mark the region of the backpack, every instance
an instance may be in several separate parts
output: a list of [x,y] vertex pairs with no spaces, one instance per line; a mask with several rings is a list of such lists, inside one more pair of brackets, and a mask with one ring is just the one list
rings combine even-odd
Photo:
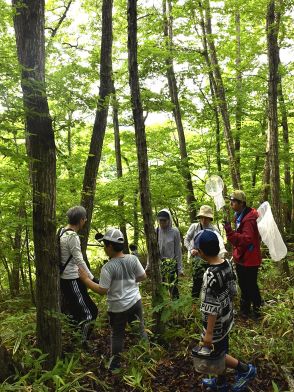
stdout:
[[71,254],[64,265],[63,263],[62,265],[61,260],[61,253],[60,240],[64,233],[68,231],[75,231],[72,229],[67,229],[63,230],[62,226],[61,228],[60,227],[57,233],[57,237],[58,255],[58,262],[59,266],[60,274],[62,274],[70,261],[73,257]]

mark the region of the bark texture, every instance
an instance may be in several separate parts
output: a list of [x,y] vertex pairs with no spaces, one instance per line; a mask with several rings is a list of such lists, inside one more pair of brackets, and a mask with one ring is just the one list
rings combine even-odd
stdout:
[[102,9],[102,31],[101,48],[100,71],[100,83],[99,96],[89,151],[84,174],[82,193],[81,203],[85,208],[87,212],[87,221],[81,232],[81,246],[85,261],[89,264],[87,258],[86,251],[93,211],[97,177],[101,156],[106,127],[110,96],[112,92],[112,43],[113,39],[112,26],[112,14],[113,0],[103,0]]
[[60,310],[59,295],[59,271],[57,262],[55,245],[56,169],[56,158],[54,137],[45,88],[45,50],[44,27],[44,0],[25,0],[21,3],[16,0],[11,1],[15,8],[14,21],[18,58],[21,69],[21,78],[27,135],[27,149],[30,160],[31,175],[33,191],[33,225],[36,277],[37,336],[38,347],[44,352],[49,354],[47,365],[52,367],[61,352],[61,332],[58,314]]
[[180,152],[182,163],[182,170],[181,170],[186,186],[186,200],[191,223],[196,221],[197,217],[196,199],[195,198],[192,181],[186,144],[186,141],[183,124],[181,110],[178,93],[178,88],[173,63],[173,29],[172,8],[172,4],[171,0],[163,0],[164,35],[168,52],[168,56],[166,60],[167,73],[166,73],[168,82],[170,99],[173,105],[173,114],[177,129],[179,141]]
[[[158,305],[162,301],[161,290],[161,279],[159,263],[159,253],[154,226],[152,210],[149,177],[148,161],[146,137],[140,91],[138,70],[137,49],[137,0],[128,0],[128,53],[129,81],[131,92],[132,107],[136,138],[137,155],[139,172],[139,182],[141,206],[144,224],[144,230],[146,238],[151,274],[152,298],[153,306]],[[154,313],[155,321],[155,329],[158,333],[161,328],[160,317],[160,313]]]
[[217,99],[219,110],[223,119],[224,133],[229,161],[230,171],[233,187],[236,189],[241,189],[241,184],[240,173],[236,162],[236,158],[234,140],[232,135],[231,126],[227,102],[225,90],[218,59],[213,37],[212,32],[211,15],[210,4],[209,0],[204,0],[202,5],[200,1],[200,12],[204,21],[204,34],[206,37],[210,61],[213,71],[215,83],[215,92]]
[[269,153],[270,181],[270,191],[273,214],[280,231],[283,231],[281,215],[280,188],[279,152],[278,127],[278,110],[277,106],[278,94],[278,67],[279,63],[278,52],[278,26],[276,16],[276,5],[275,0],[270,0],[268,4],[266,19],[267,43],[267,48],[269,72],[268,93],[268,131]]
[[[115,87],[113,81],[112,92],[112,102],[113,118],[113,122],[115,145],[116,166],[117,172],[117,178],[120,179],[123,177],[123,173],[121,153],[121,148],[119,126],[118,103],[116,96],[116,92]],[[125,239],[124,246],[124,253],[129,253],[128,240],[126,226],[125,216],[124,197],[123,186],[118,191],[118,212],[120,227],[120,229],[123,234]]]

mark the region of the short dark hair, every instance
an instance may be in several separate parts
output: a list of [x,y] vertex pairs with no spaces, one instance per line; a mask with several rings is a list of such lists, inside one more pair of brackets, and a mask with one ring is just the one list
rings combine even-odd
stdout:
[[72,225],[76,225],[79,224],[81,219],[85,219],[87,215],[86,210],[83,206],[74,206],[69,209],[66,214],[68,219],[68,223]]
[[124,243],[118,243],[112,242],[108,240],[103,240],[104,245],[107,247],[110,245],[111,245],[114,251],[117,252],[121,252],[124,248]]
[[133,251],[137,250],[138,249],[137,245],[133,244],[130,244],[129,247],[130,250]]
[[196,238],[195,236],[194,243],[195,249],[199,249],[207,256],[213,257],[218,255],[220,251],[219,241],[217,235],[212,230],[206,229],[197,233]]
[[217,244],[213,241],[208,241],[204,244],[202,244],[200,248],[206,256],[208,256],[213,257],[218,255],[220,251],[220,249],[219,244]]

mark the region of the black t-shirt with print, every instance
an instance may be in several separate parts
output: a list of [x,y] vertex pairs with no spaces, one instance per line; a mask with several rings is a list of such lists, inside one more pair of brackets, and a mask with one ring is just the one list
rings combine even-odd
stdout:
[[233,322],[233,303],[232,301],[233,297],[236,293],[236,286],[233,272],[230,263],[226,259],[222,264],[210,265],[204,274],[201,295],[201,304],[200,309],[202,316],[202,321],[204,329],[203,336],[204,336],[207,326],[208,315],[216,315],[217,317],[213,332],[213,343],[219,341],[225,337],[231,329]]

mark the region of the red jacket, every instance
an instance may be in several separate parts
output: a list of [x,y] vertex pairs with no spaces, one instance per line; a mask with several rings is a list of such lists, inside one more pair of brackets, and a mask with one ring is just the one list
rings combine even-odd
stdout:
[[233,246],[233,257],[236,263],[240,264],[247,267],[254,266],[259,266],[262,260],[260,248],[260,238],[258,230],[256,221],[258,217],[258,213],[255,209],[249,208],[245,213],[245,215],[242,219],[240,225],[236,231],[233,230],[230,225],[225,225],[226,235],[227,233],[227,238]]

